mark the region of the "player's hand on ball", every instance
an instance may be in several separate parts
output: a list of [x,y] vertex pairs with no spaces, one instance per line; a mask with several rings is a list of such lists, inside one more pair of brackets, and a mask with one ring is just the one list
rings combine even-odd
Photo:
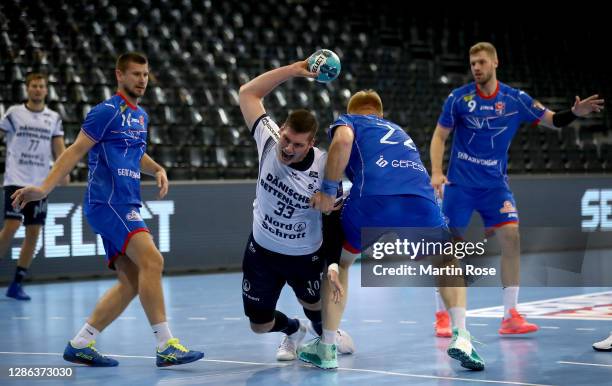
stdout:
[[332,299],[337,305],[340,301],[344,295],[344,290],[342,285],[339,279],[339,274],[334,270],[328,269],[327,276],[331,286],[332,292]]
[[32,186],[28,186],[17,190],[11,195],[12,203],[13,208],[18,209],[16,208],[23,209],[26,205],[29,202],[42,200],[46,195],[44,191],[39,187]]
[[295,69],[295,76],[300,77],[316,78],[317,74],[313,72],[311,72],[308,68],[308,62],[305,60],[301,61],[300,61],[293,63],[293,65]]
[[434,173],[436,174],[432,174],[431,180],[431,184],[434,189],[437,196],[441,199],[443,198],[443,185],[448,184],[449,181],[445,175],[440,173]]
[[157,182],[157,186],[160,190],[159,191],[159,196],[157,196],[161,199],[164,198],[167,194],[168,193],[169,185],[167,176],[166,171],[163,169],[155,173],[155,177]]

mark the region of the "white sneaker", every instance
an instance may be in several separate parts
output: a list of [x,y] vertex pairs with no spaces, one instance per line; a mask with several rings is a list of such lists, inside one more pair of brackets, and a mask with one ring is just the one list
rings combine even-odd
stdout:
[[338,329],[336,336],[336,344],[338,353],[343,354],[352,354],[355,352],[355,348],[353,340],[351,336],[344,330]]
[[300,325],[298,330],[294,333],[290,335],[284,335],[282,340],[277,350],[276,357],[277,361],[292,361],[296,359],[297,355],[296,351],[303,339],[307,331],[306,327],[300,320]]
[[606,339],[602,341],[594,343],[592,346],[596,351],[603,351],[612,352],[612,332],[611,332],[609,337]]

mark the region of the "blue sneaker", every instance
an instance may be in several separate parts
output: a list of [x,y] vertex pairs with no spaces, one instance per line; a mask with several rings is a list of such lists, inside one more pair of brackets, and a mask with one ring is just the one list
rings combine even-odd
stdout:
[[31,297],[25,293],[21,284],[21,283],[12,282],[8,288],[6,292],[6,296],[9,297],[13,298],[18,300],[27,301],[31,300]]
[[179,343],[179,338],[170,338],[167,342],[163,350],[157,350],[156,359],[156,365],[159,367],[164,367],[190,363],[199,360],[205,356],[203,352],[189,350]]
[[69,341],[64,352],[63,357],[66,361],[96,367],[114,367],[119,365],[118,361],[100,354],[94,346],[96,341],[91,341],[86,347],[81,349],[73,347],[70,341]]

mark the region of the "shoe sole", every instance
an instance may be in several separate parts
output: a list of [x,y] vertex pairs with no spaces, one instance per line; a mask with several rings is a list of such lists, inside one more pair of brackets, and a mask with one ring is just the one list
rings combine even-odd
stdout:
[[612,347],[610,348],[605,349],[601,348],[598,348],[594,346],[592,346],[595,351],[604,352],[612,352]]
[[517,335],[528,334],[536,332],[540,329],[536,328],[535,329],[524,331],[508,331],[498,330],[498,333],[501,335]]
[[301,354],[299,355],[298,356],[299,360],[303,361],[303,362],[311,364],[318,368],[326,370],[330,370],[337,369],[339,365],[326,365],[322,363],[318,364],[311,360],[306,357],[302,357],[308,355],[306,354]]
[[460,361],[462,367],[477,371],[484,370],[484,364],[474,361],[466,354],[462,350],[454,348],[449,348],[446,353],[452,358],[456,360]]
[[74,359],[68,358],[65,356],[62,358],[67,361],[72,363],[85,365],[91,367],[114,367],[118,366],[119,363],[106,365],[104,364],[97,364],[83,361],[78,359]]
[[201,354],[194,358],[189,360],[183,361],[179,363],[174,362],[174,363],[169,362],[157,363],[156,361],[156,366],[159,367],[168,367],[173,366],[186,364],[194,362],[199,360],[203,358],[204,357],[204,353],[199,353]]

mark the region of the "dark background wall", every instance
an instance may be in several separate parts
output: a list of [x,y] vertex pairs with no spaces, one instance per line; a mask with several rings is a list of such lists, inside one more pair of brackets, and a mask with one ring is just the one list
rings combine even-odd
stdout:
[[[255,181],[247,180],[231,182],[197,182],[173,183],[169,195],[161,202],[155,199],[156,188],[149,184],[143,184],[143,215],[154,236],[155,242],[164,254],[166,272],[176,272],[226,270],[239,270],[244,246],[251,227]],[[604,176],[527,176],[512,178],[511,183],[520,212],[523,251],[576,249],[585,247],[612,246],[611,233],[602,230],[612,231],[612,180]],[[96,239],[79,210],[84,192],[83,184],[57,188],[49,198],[49,217],[43,233],[41,249],[37,254],[31,269],[33,279],[75,278],[114,274],[105,265],[101,247],[94,247]],[[18,252],[14,250],[0,260],[0,281],[7,282],[12,276],[15,262],[10,259],[11,254],[17,256]],[[475,216],[468,234],[474,237],[482,237],[482,222]],[[15,239],[13,247],[20,247],[23,235]],[[494,253],[497,249],[494,239],[488,248]],[[600,221],[594,221],[593,213],[600,217]],[[583,221],[590,227],[582,229]],[[84,256],[75,255],[94,252]]]

